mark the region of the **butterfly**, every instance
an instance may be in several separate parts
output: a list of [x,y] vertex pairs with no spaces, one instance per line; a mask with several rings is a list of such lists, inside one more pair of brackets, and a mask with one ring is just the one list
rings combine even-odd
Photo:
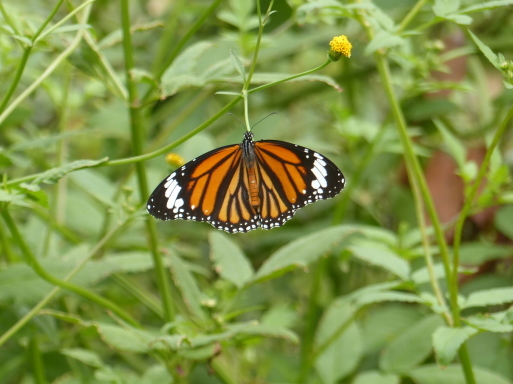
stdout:
[[247,232],[258,228],[269,229],[280,226],[290,219],[298,209],[316,201],[331,198],[340,193],[345,184],[344,176],[338,167],[326,157],[310,149],[284,141],[268,140],[253,141],[253,132],[246,132],[242,143],[224,146],[210,151],[187,163],[164,179],[152,193],[147,202],[147,211],[157,219],[166,220],[182,219],[207,222],[216,228],[230,233]]

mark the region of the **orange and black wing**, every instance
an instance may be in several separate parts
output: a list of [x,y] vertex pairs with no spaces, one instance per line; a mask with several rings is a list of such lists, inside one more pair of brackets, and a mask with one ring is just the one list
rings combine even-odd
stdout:
[[243,161],[243,153],[240,143],[223,147],[213,150],[189,162],[163,180],[152,193],[147,203],[147,209],[150,214],[159,219],[164,220],[182,219],[187,220],[204,221],[219,229],[229,232],[246,232],[259,227],[259,217],[250,203],[247,171]]
[[344,188],[345,182],[344,176],[338,167],[331,161],[324,156],[310,149],[286,142],[270,140],[255,141],[255,147],[257,176],[259,180],[260,204],[260,225],[264,230],[280,226],[292,217],[296,210],[315,201],[334,197]]

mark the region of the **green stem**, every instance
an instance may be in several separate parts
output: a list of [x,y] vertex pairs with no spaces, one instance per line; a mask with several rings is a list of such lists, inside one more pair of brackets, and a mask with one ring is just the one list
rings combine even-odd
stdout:
[[419,0],[411,9],[401,22],[398,27],[396,33],[399,34],[404,31],[409,24],[413,19],[420,11],[427,1],[428,0]]
[[164,318],[162,310],[159,305],[159,301],[154,298],[150,293],[145,291],[136,281],[120,274],[114,274],[110,277],[118,284],[134,297],[136,298],[144,305],[158,316],[161,318]]
[[23,73],[29,57],[32,47],[28,45],[24,50],[22,57],[19,63],[13,79],[8,90],[5,95],[0,106],[0,113],[4,111],[10,99],[14,93],[18,85]]
[[141,327],[130,315],[118,306],[110,301],[84,288],[57,278],[49,274],[41,265],[27,245],[19,232],[17,227],[14,221],[8,212],[7,208],[3,208],[0,213],[11,233],[14,242],[17,244],[26,260],[27,264],[33,269],[36,274],[46,281],[53,285],[60,287],[92,301],[99,305],[111,310],[127,322],[137,327]]
[[[8,264],[15,262],[16,258],[11,248],[11,242],[9,241],[7,236],[4,230],[4,227],[0,225],[0,247],[1,253],[5,258],[5,262]],[[2,208],[0,207],[0,209],[4,209]]]
[[444,234],[425,178],[418,160],[415,154],[411,140],[408,134],[405,120],[397,98],[393,89],[390,71],[388,62],[383,54],[376,52],[374,55],[378,70],[380,74],[386,94],[396,121],[397,126],[404,151],[405,160],[412,169],[411,176],[415,178],[417,183],[429,217],[435,232],[435,236],[438,244],[446,275],[449,285],[451,307],[454,324],[458,326],[460,322],[457,298],[458,293],[457,286],[452,285],[450,258],[448,249]]
[[[449,291],[449,299],[452,317],[452,322],[455,327],[461,326],[459,305],[458,304],[458,281],[453,279],[450,256],[442,227],[423,173],[419,162],[415,154],[411,140],[408,134],[405,120],[397,98],[393,89],[389,65],[387,60],[383,53],[375,51],[374,56],[387,97],[389,103],[396,121],[397,126],[404,151],[405,160],[411,169],[411,176],[414,177],[421,195],[427,212],[435,232],[435,236],[440,250],[440,254],[443,264]],[[474,384],[475,380],[465,344],[460,349],[460,359],[466,379],[467,383]],[[420,199],[416,195],[415,199]]]
[[[157,150],[146,154],[123,159],[108,161],[101,165],[123,165],[145,161],[165,153],[173,149],[205,129],[222,116],[226,114],[230,109],[242,99],[242,95],[234,99],[226,105],[212,117],[179,139]],[[6,183],[10,184],[14,182],[14,180]]]
[[[128,95],[130,119],[132,150],[136,156],[142,155],[143,151],[144,136],[143,129],[142,112],[137,102],[139,102],[136,83],[132,79],[131,73],[134,66],[134,62],[130,29],[129,4],[129,0],[121,0],[121,19],[123,35],[123,48]],[[169,322],[173,320],[174,316],[173,304],[171,299],[169,279],[167,272],[163,264],[161,255],[158,248],[158,241],[154,222],[148,214],[145,221],[151,253],[157,276],[157,280],[161,296],[165,320]],[[143,162],[135,163],[140,197],[144,201],[148,196],[148,187],[146,171]]]
[[462,232],[465,221],[468,216],[472,206],[473,205],[481,184],[488,170],[489,163],[492,155],[499,142],[508,126],[508,124],[513,117],[513,105],[508,112],[495,133],[486,153],[476,178],[468,191],[464,205],[459,215],[455,225],[453,245],[453,280],[458,281],[458,275],[459,257]]
[[171,52],[162,66],[158,72],[156,77],[160,78],[165,71],[174,61],[185,45],[190,39],[199,29],[218,7],[224,0],[214,0],[206,10],[198,17],[194,23],[180,40],[173,48]]
[[[156,79],[160,79],[169,66],[171,65],[182,50],[185,45],[190,39],[199,29],[224,0],[214,0],[208,8],[198,17],[194,23],[180,40],[174,47],[169,55],[165,61],[163,65],[161,65],[155,77]],[[143,101],[141,104],[143,105],[147,103],[151,95],[153,88],[151,88],[144,96],[142,99]]]
[[331,63],[332,62],[328,59],[326,62],[319,66],[313,69],[303,72],[299,74],[295,75],[267,84],[248,90],[248,94],[251,94],[255,92],[260,91],[269,87],[289,81],[298,78],[312,73],[318,71],[322,69]]
[[[50,14],[44,21],[36,32],[33,36],[31,40],[31,44],[25,47],[22,57],[16,71],[15,75],[7,92],[0,106],[0,113],[4,111],[10,99],[14,93],[18,85],[25,68],[32,49],[37,39],[47,25],[51,20],[58,10],[62,4],[64,0],[59,0],[56,4],[52,10]],[[5,18],[6,14],[2,6],[1,10]],[[8,17],[5,21],[9,21]]]
[[32,362],[32,369],[34,382],[37,384],[46,384],[47,382],[45,375],[44,366],[42,361],[41,354],[37,337],[38,337],[36,333],[30,340],[29,346],[30,354],[30,358]]
[[[151,159],[167,152],[181,144],[205,129],[222,116],[241,100],[243,99],[243,96],[237,96],[209,119],[174,142],[152,152],[122,159],[108,161],[99,165],[99,167],[105,166],[124,165],[141,162]],[[270,87],[279,84],[310,74],[326,67],[332,61],[328,60],[325,63],[313,69],[267,84],[248,90],[247,93],[250,94]],[[16,185],[26,181],[30,181],[40,176],[43,172],[26,176],[5,182],[4,185]]]
[[251,80],[255,70],[259,52],[263,30],[267,21],[273,6],[274,0],[271,0],[269,5],[265,16],[262,22],[260,3],[261,2],[257,1],[257,9],[259,20],[259,29],[257,35],[257,41],[255,47],[253,58],[246,80],[243,86],[243,92],[248,90],[251,82]]
[[[15,109],[22,102],[37,88],[78,46],[84,34],[84,30],[79,30],[70,45],[50,64],[44,72],[13,101],[10,105],[3,109],[0,109],[0,124],[2,124],[5,120]],[[81,23],[87,23],[92,5],[88,5],[84,10],[84,14],[81,20]]]
[[419,186],[413,170],[409,163],[406,163],[406,167],[408,178],[411,182],[411,186],[413,194],[417,198],[414,198],[415,209],[420,231],[426,266],[430,282],[436,299],[440,307],[444,309],[442,315],[445,321],[449,326],[453,326],[453,319],[450,312],[444,310],[447,306],[445,298],[435,273],[433,260],[425,216],[425,211]]
[[[23,327],[33,318],[39,313],[39,311],[51,301],[62,288],[58,286],[52,289],[38,304],[29,311],[0,337],[0,347]],[[87,263],[92,257],[98,253],[117,232],[121,228],[126,224],[126,221],[121,223],[104,236],[91,250],[81,262],[71,271],[65,277],[62,281],[66,282],[73,278]]]

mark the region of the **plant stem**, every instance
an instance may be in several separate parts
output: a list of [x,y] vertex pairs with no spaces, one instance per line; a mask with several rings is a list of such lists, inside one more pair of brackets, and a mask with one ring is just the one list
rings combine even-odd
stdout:
[[328,59],[326,62],[319,66],[313,69],[303,72],[299,74],[295,75],[267,84],[248,90],[248,94],[251,94],[255,92],[260,91],[269,87],[289,81],[298,78],[312,73],[322,69],[331,63],[332,62]]
[[[84,34],[84,30],[79,30],[70,45],[58,56],[36,80],[29,86],[8,106],[4,108],[0,108],[0,124],[4,122],[7,117],[11,114],[18,105],[22,102],[36,89],[78,46]],[[91,3],[84,10],[84,14],[81,19],[81,23],[87,23],[91,8]],[[2,105],[7,103],[12,94],[8,93],[4,99]],[[20,78],[24,68],[19,67],[17,71],[21,71],[19,76]],[[13,92],[16,87],[11,84],[12,91]],[[10,88],[8,92],[11,92]]]
[[[204,23],[224,0],[214,0],[208,8],[198,17],[194,23],[180,40],[174,47],[169,55],[164,62],[160,67],[155,76],[158,81],[170,65],[171,65],[182,50],[185,45],[190,39],[199,29]],[[147,92],[142,99],[143,101],[141,104],[143,105],[147,103],[151,95],[153,88],[150,88]]]
[[[212,117],[179,139],[159,149],[149,153],[142,155],[116,160],[108,161],[103,164],[108,165],[122,165],[140,162],[153,158],[167,152],[181,144],[205,129],[209,126],[219,118],[225,114],[236,104],[243,98],[240,96],[235,98],[220,110]],[[13,182],[6,182],[9,184]]]
[[[35,317],[42,308],[50,302],[61,289],[61,287],[57,286],[52,289],[38,304],[29,311],[0,337],[0,347],[29,322],[33,318]],[[73,278],[87,263],[93,256],[97,254],[99,250],[103,248],[106,244],[126,222],[123,222],[109,232],[97,243],[80,263],[71,271],[65,277],[62,281],[66,282]]]
[[491,157],[506,129],[510,121],[513,117],[513,105],[509,110],[495,133],[486,153],[476,178],[468,191],[465,202],[462,209],[459,214],[455,225],[453,245],[453,280],[457,281],[458,277],[459,255],[463,226],[477,195],[480,186],[486,174]]
[[148,292],[147,292],[134,280],[120,274],[113,274],[111,277],[115,282],[129,293],[136,298],[144,305],[158,316],[161,318],[164,318],[162,310],[159,305],[160,304],[158,300]]
[[243,86],[243,91],[247,91],[251,83],[251,80],[255,70],[259,52],[263,30],[267,21],[273,6],[274,0],[271,0],[269,4],[268,9],[265,16],[262,22],[260,3],[261,2],[257,1],[257,9],[259,20],[259,29],[257,35],[257,41],[255,47],[254,53],[250,68],[245,82]]
[[47,381],[45,377],[45,372],[43,363],[41,357],[41,353],[39,348],[38,335],[36,334],[31,337],[29,344],[30,356],[32,363],[32,370],[35,384],[46,384]]
[[[423,200],[427,212],[435,232],[435,236],[440,250],[440,254],[444,268],[449,291],[449,299],[453,325],[458,328],[461,324],[458,301],[458,281],[453,278],[450,256],[442,227],[423,173],[418,160],[414,152],[413,145],[407,132],[406,123],[393,89],[388,61],[382,53],[376,52],[374,55],[378,70],[380,74],[386,94],[394,115],[404,151],[405,159],[411,169],[411,175],[414,177]],[[463,368],[467,383],[471,384],[475,384],[475,380],[466,348],[464,343],[460,349],[460,360]]]
[[398,27],[396,33],[399,34],[404,31],[409,24],[413,19],[420,11],[427,1],[428,0],[419,0],[411,9],[401,22]]
[[[413,189],[414,198],[420,202],[423,200],[423,204],[431,221],[435,233],[435,237],[439,248],[449,291],[449,300],[453,326],[457,327],[461,326],[460,312],[458,302],[458,280],[454,278],[449,252],[442,227],[423,173],[419,162],[415,154],[412,143],[407,130],[406,122],[393,88],[389,65],[386,55],[381,50],[374,52],[374,57],[381,80],[396,123],[403,148],[406,165],[409,170],[408,174],[412,183],[416,183],[416,188]],[[473,374],[472,367],[465,344],[462,344],[459,350],[459,355],[465,377],[468,384],[475,384],[475,379]],[[373,34],[372,28],[364,17],[358,13],[358,17],[370,40],[372,40]],[[420,226],[422,219],[418,218]],[[416,192],[420,192],[420,197]]]
[[[121,20],[123,35],[123,48],[128,95],[130,119],[132,150],[137,157],[143,153],[143,149],[144,137],[142,115],[141,110],[138,104],[139,102],[136,83],[132,79],[131,73],[134,67],[134,63],[130,29],[129,4],[129,0],[121,0]],[[154,222],[148,214],[145,221],[149,244],[157,276],[157,280],[161,296],[164,315],[164,319],[168,322],[172,321],[174,317],[174,311],[170,291],[170,287],[168,274],[163,264],[161,255],[158,248],[158,241]],[[144,202],[148,196],[148,186],[146,172],[144,165],[140,162],[135,163],[140,197]]]
[[114,303],[84,288],[57,278],[49,274],[41,265],[27,245],[18,230],[14,221],[8,212],[7,208],[3,208],[0,213],[11,233],[13,240],[17,245],[25,258],[27,263],[34,271],[40,277],[51,284],[62,288],[79,295],[94,302],[99,305],[111,310],[124,320],[137,327],[140,327],[136,320],[130,315]]
[[[32,49],[37,39],[47,25],[51,20],[58,10],[62,4],[64,0],[59,0],[55,5],[50,14],[44,21],[36,32],[33,36],[31,40],[31,44],[25,47],[22,57],[18,66],[15,74],[10,86],[0,106],[0,113],[3,112],[7,104],[14,93],[18,85],[25,68]],[[1,11],[5,18],[6,13],[4,11],[2,6]],[[5,21],[9,21],[8,17]]]

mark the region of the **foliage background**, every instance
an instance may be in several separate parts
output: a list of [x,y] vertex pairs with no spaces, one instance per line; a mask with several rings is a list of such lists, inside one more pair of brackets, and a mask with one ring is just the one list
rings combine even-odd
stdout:
[[[154,222],[141,206],[151,189],[178,164],[165,163],[163,153],[173,152],[188,160],[218,146],[240,142],[244,130],[227,112],[243,118],[243,105],[216,91],[241,92],[241,80],[230,58],[231,49],[249,69],[254,52],[259,20],[255,3],[243,1],[54,2],[27,0],[1,3],[0,68],[1,81],[0,162],[2,168],[0,244],[0,382],[5,383],[421,383],[509,383],[513,382],[512,303],[512,135],[507,129],[513,100],[511,55],[512,1],[331,1],[277,1],[263,34],[252,87],[318,67],[324,62],[331,37],[346,34],[354,46],[352,58],[339,60],[314,75],[274,86],[250,95],[250,119],[254,122],[277,111],[254,129],[256,139],[282,139],[318,150],[338,164],[348,179],[347,189],[336,198],[303,208],[283,228],[230,235],[196,222]],[[412,148],[425,173],[418,173],[408,148]],[[422,193],[424,179],[437,214]],[[424,222],[424,205],[434,226]],[[141,162],[131,156],[150,153]],[[483,176],[487,180],[473,197]],[[436,233],[442,222],[445,236]],[[261,3],[264,15],[269,3]]]

